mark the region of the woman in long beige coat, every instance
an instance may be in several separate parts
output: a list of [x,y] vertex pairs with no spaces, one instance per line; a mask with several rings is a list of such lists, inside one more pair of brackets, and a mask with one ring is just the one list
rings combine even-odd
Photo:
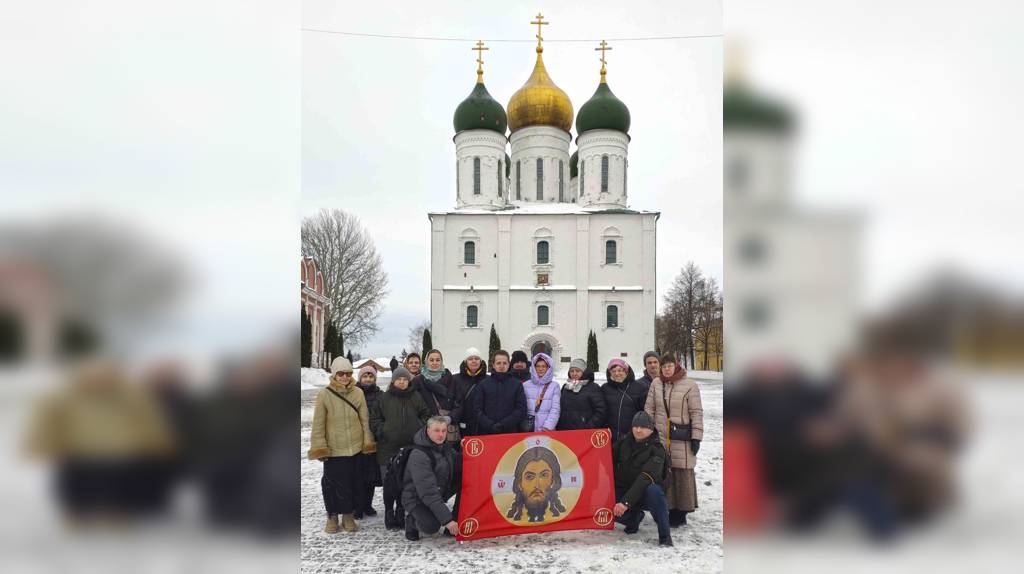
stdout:
[[346,532],[353,532],[358,530],[353,514],[356,500],[356,489],[360,485],[359,472],[356,455],[375,452],[376,446],[369,427],[369,414],[363,391],[355,384],[352,365],[345,357],[338,357],[331,364],[332,377],[328,386],[320,391],[316,397],[308,458],[320,460],[324,462],[324,472],[321,482],[326,511],[328,516],[325,531],[333,534],[339,530],[338,514],[342,514],[341,525]]
[[[703,435],[703,412],[699,388],[693,379],[686,378],[686,371],[674,356],[667,354],[661,357],[661,375],[652,382],[645,405],[645,410],[654,420],[661,439],[669,453],[671,470],[666,489],[670,512],[670,524],[674,527],[686,524],[686,514],[698,508],[694,470],[697,455]],[[672,438],[671,423],[677,426],[676,439]]]

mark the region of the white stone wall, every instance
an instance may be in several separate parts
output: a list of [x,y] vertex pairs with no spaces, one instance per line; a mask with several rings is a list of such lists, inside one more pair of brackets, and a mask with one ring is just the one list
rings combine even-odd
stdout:
[[[510,137],[512,167],[510,176],[511,192],[509,196],[512,202],[537,203],[537,160],[541,159],[543,163],[543,203],[559,202],[559,181],[561,176],[563,188],[562,203],[570,203],[572,198],[569,171],[569,146],[571,138],[568,133],[560,129],[547,126],[530,126],[512,133]],[[521,186],[520,195],[516,194],[517,174],[517,164],[521,166]]]
[[[457,165],[456,175],[457,179],[457,207],[496,209],[506,205],[507,195],[505,188],[505,151],[507,143],[505,136],[491,130],[480,129],[463,131],[456,135],[454,139],[456,145]],[[480,194],[475,194],[475,176],[474,161],[475,157],[480,159]]]
[[[567,213],[557,214],[501,214],[432,213],[431,274],[431,316],[433,339],[446,356],[459,357],[469,345],[487,349],[490,326],[493,322],[506,350],[522,349],[529,352],[531,343],[544,336],[555,346],[559,373],[567,368],[560,357],[585,357],[588,332],[593,329],[598,339],[599,359],[602,365],[624,352],[637,371],[643,353],[654,348],[656,214],[635,214]],[[463,243],[470,238],[477,243],[477,265],[462,263]],[[542,239],[550,242],[550,264],[536,263],[536,242]],[[617,263],[609,266],[605,261],[605,241],[610,237],[619,243]],[[479,320],[477,329],[465,326],[465,310],[467,304],[478,304]],[[606,305],[619,305],[619,328],[606,328]],[[549,305],[550,326],[537,325],[537,305]],[[549,284],[545,289],[536,285],[537,272],[549,273]]]
[[723,139],[724,197],[726,210],[748,206],[758,206],[787,204],[791,198],[792,141],[783,134],[758,131],[730,130]]
[[[627,167],[629,138],[627,134],[613,130],[590,130],[580,135],[577,139],[582,196],[578,202],[585,207],[627,207]],[[608,156],[608,183],[606,192],[602,194],[602,160],[603,156]]]

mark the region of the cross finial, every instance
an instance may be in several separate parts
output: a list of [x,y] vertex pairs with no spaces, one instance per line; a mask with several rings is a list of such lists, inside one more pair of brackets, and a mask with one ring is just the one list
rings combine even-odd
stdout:
[[543,50],[542,45],[542,26],[550,24],[548,22],[544,22],[542,13],[538,13],[535,20],[530,23],[538,26],[538,32],[536,36],[538,43],[536,50],[540,54]]
[[485,47],[483,42],[478,40],[475,47],[470,49],[478,52],[477,62],[478,64],[477,77],[477,83],[483,83],[483,67],[482,52],[490,49]]
[[601,83],[605,83],[606,69],[606,51],[613,49],[607,45],[607,41],[602,40],[599,47],[594,49],[597,51],[601,51],[601,56],[600,60],[602,64],[600,73],[601,77]]

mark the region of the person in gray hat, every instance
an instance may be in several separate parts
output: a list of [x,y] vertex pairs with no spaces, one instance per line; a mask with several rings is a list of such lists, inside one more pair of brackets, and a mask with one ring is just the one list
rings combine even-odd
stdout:
[[660,546],[673,546],[669,521],[668,504],[663,485],[668,474],[668,454],[660,440],[653,420],[645,411],[639,411],[633,416],[631,433],[622,437],[613,444],[612,453],[616,502],[613,511],[616,521],[625,525],[625,534],[636,534],[643,519],[645,510],[651,513],[657,525]]
[[586,363],[583,359],[577,358],[570,363],[568,375],[569,380],[561,387],[561,412],[557,426],[557,430],[573,430],[597,428],[603,428],[605,424],[607,406],[600,388],[593,381],[593,373],[586,368]]

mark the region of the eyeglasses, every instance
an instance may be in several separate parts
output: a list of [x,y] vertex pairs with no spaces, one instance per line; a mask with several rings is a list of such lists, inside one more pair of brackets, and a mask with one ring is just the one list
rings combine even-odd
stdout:
[[353,373],[350,371],[340,371],[336,374],[343,376],[346,376],[351,377]]

